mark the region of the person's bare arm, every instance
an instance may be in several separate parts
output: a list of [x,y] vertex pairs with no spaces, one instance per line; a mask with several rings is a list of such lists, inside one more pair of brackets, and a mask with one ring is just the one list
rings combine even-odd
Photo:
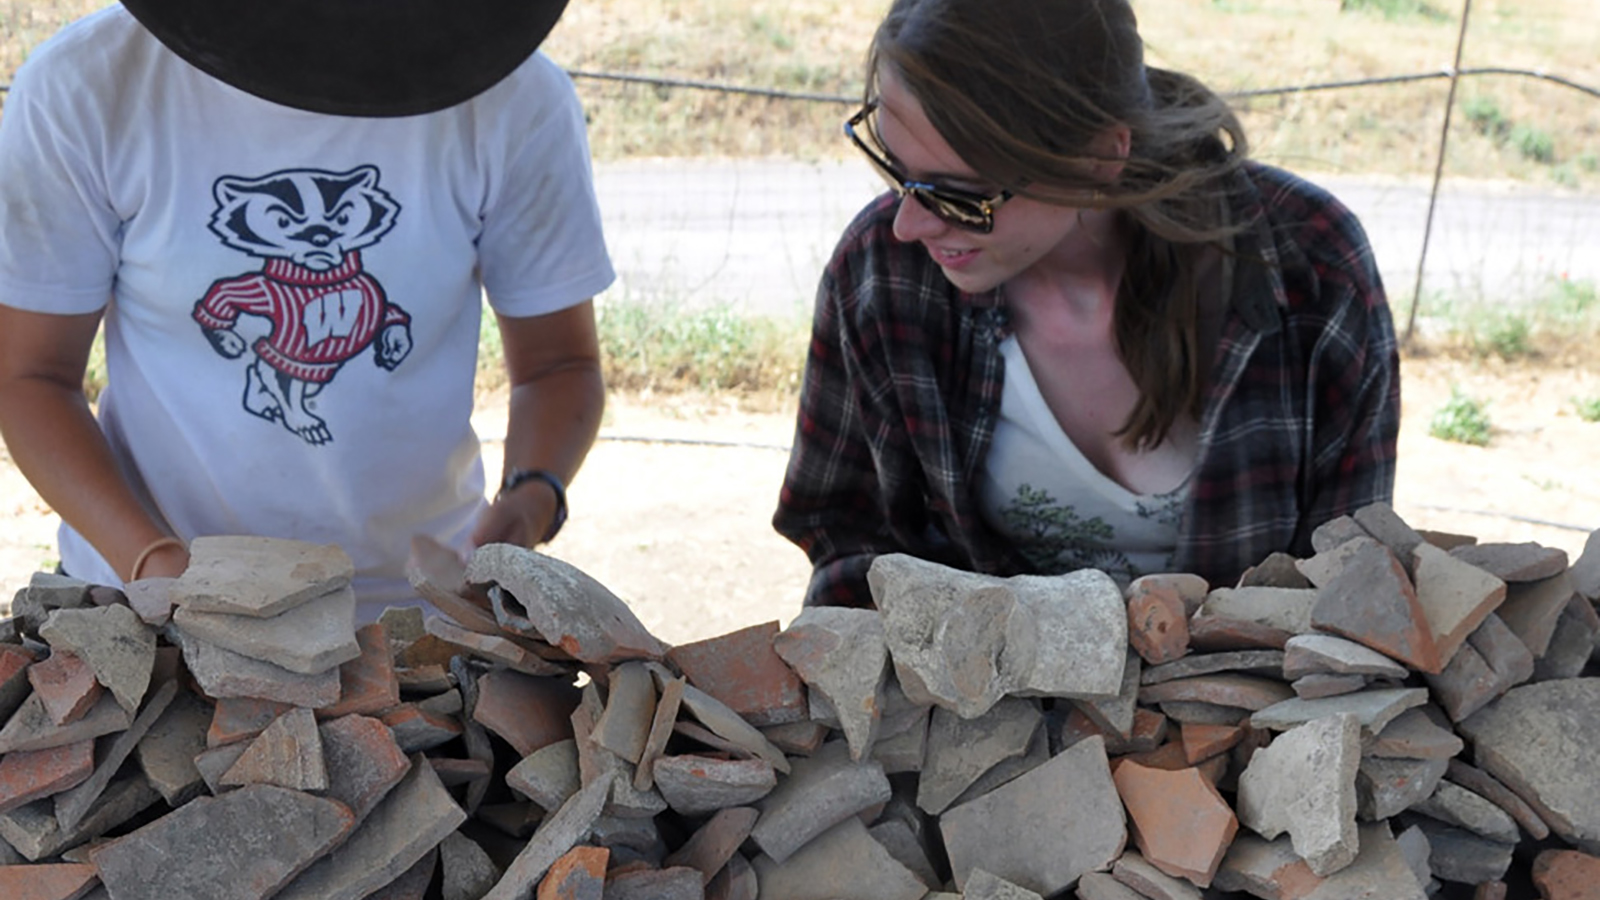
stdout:
[[[544,469],[566,484],[575,476],[597,435],[604,404],[604,390],[592,300],[543,316],[520,318],[497,317],[512,389],[503,474],[516,469]],[[477,523],[472,537],[474,545],[501,542],[533,547],[548,533],[556,511],[555,491],[544,481],[530,480],[496,500]]]
[[[120,575],[127,579],[140,552],[168,534],[143,506],[114,463],[111,450],[96,422],[81,386],[101,314],[57,315],[30,312],[0,305],[0,434],[18,467],[48,505],[91,543]],[[187,552],[175,542],[150,553],[139,575],[178,575],[187,564]]]

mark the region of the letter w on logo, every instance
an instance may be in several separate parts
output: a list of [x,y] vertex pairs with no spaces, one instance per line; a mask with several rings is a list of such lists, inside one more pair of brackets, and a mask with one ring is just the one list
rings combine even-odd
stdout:
[[304,308],[304,324],[308,346],[315,346],[328,339],[348,337],[356,327],[363,304],[363,296],[361,290],[350,289],[322,294]]

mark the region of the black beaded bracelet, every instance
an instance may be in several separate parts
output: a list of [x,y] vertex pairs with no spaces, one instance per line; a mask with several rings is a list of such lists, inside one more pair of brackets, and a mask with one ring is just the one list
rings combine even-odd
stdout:
[[541,543],[547,543],[555,538],[567,520],[568,510],[565,488],[560,478],[547,470],[517,468],[507,472],[496,496],[497,500],[526,482],[537,480],[548,484],[555,494],[556,508],[550,527],[541,539]]

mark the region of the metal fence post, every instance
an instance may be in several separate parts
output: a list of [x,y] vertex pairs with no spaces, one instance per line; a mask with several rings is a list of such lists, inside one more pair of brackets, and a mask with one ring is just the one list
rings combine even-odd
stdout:
[[1444,166],[1454,101],[1461,73],[1461,65],[1472,0],[1464,0],[1460,24],[1440,138],[1439,147],[1418,263],[1412,303],[1402,343],[1409,344],[1413,335],[1417,314],[1421,304],[1421,294],[1431,233]]

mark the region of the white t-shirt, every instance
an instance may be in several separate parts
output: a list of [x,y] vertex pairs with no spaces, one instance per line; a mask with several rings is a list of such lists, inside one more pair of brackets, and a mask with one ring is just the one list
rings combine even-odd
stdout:
[[[105,308],[107,387],[98,404],[102,427],[135,488],[180,537],[249,533],[339,544],[354,558],[358,596],[374,605],[412,597],[402,570],[412,534],[425,533],[463,550],[483,500],[483,466],[470,419],[483,294],[505,316],[535,316],[567,308],[604,290],[614,280],[595,201],[582,111],[566,73],[539,53],[485,93],[441,112],[402,118],[338,118],[273,104],[209,77],[170,52],[118,5],[73,24],[38,49],[18,73],[0,120],[0,303],[32,311],[77,315]],[[119,578],[80,535],[65,525],[60,534],[63,568],[79,578],[116,585]]]
[[1103,570],[1124,586],[1139,575],[1172,570],[1178,524],[1190,479],[1170,492],[1156,495],[1136,494],[1100,472],[1066,435],[1046,403],[1018,341],[1012,335],[1000,343],[1005,367],[1000,414],[978,481],[980,511],[988,523],[1043,573],[1060,573],[1088,567]]

